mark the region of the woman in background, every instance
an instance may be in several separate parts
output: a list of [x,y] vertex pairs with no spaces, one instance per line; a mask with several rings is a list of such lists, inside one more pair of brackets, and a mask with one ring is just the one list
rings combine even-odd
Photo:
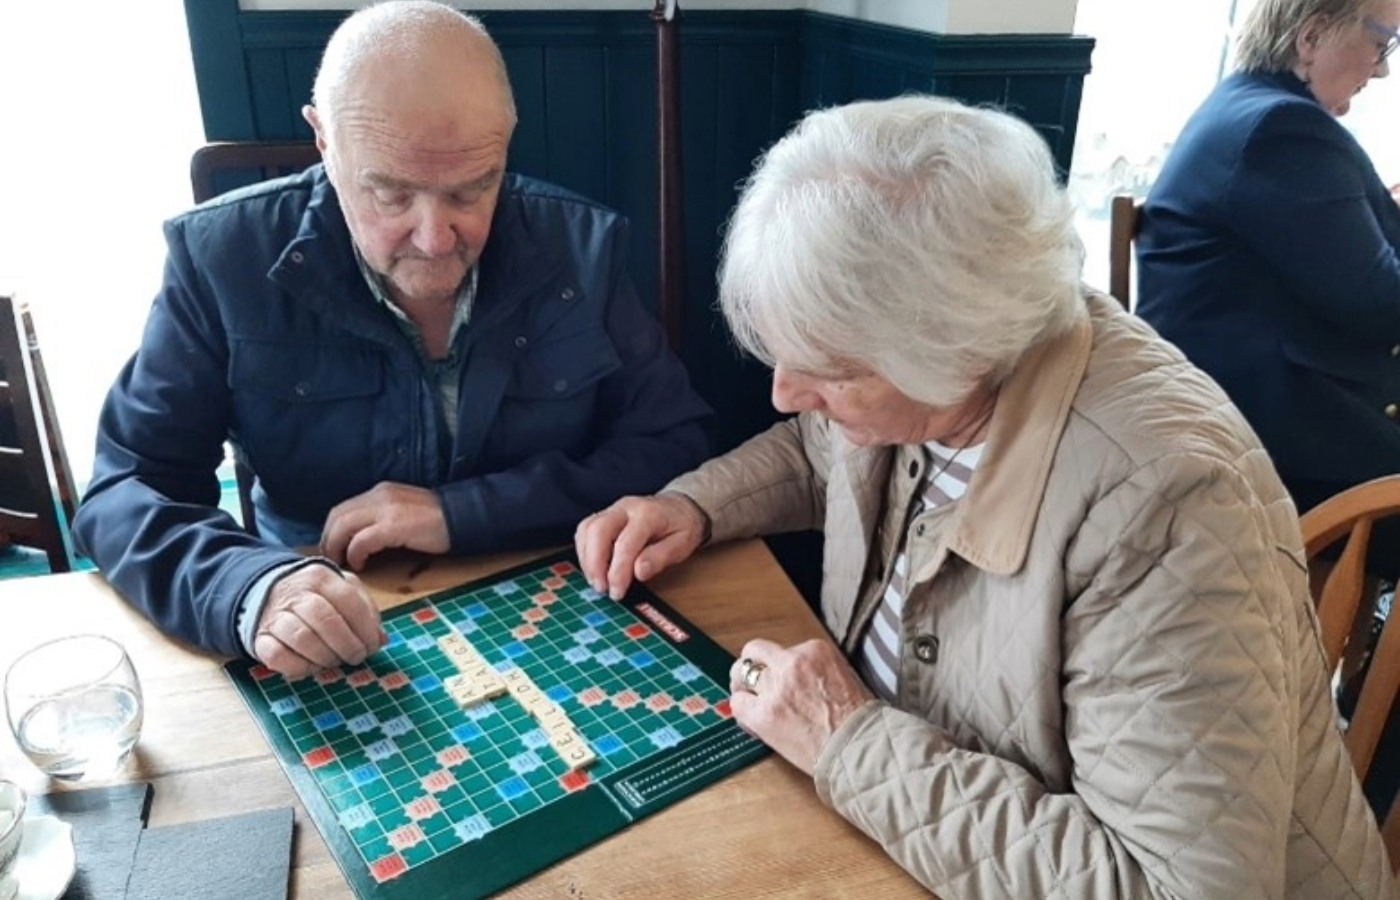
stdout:
[[[1301,513],[1351,486],[1400,471],[1400,208],[1361,147],[1338,120],[1371,78],[1386,77],[1400,22],[1398,0],[1258,0],[1237,39],[1237,72],[1221,82],[1185,126],[1145,204],[1137,246],[1139,279],[1137,312],[1219,382],[1255,429]],[[1400,733],[1393,714],[1391,727],[1367,792],[1378,809],[1388,806],[1400,777]],[[1377,529],[1370,559],[1373,574],[1392,580],[1400,573],[1400,524]]]

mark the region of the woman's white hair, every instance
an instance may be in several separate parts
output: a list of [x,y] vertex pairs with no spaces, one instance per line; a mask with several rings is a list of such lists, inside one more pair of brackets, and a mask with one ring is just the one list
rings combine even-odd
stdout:
[[980,384],[999,384],[1031,346],[1069,328],[1085,314],[1080,287],[1083,251],[1072,221],[1072,205],[1058,183],[1046,143],[1028,124],[1006,113],[930,96],[908,96],[814,111],[764,155],[746,186],[728,227],[720,273],[720,307],[738,344],[764,362],[816,373],[835,373],[854,366],[874,372],[911,398],[939,407],[955,407]]
[[497,46],[478,19],[436,0],[380,0],[353,13],[340,24],[332,35],[323,54],[313,85],[313,103],[328,127],[333,121],[347,90],[351,90],[357,74],[371,60],[384,56],[412,59],[430,42],[447,36],[463,38],[463,46],[485,54],[493,64],[504,102],[512,119],[516,116],[513,95],[504,61]]

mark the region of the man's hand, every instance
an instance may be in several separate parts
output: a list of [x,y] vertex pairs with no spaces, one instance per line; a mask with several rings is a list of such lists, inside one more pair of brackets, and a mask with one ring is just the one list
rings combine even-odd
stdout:
[[451,548],[445,515],[438,495],[427,489],[390,482],[381,482],[369,491],[340,503],[330,511],[323,530],[320,553],[336,563],[357,571],[362,569],[371,555],[388,548],[403,548],[433,554],[444,554]]
[[699,507],[683,495],[662,493],[653,497],[625,497],[603,511],[585,518],[577,527],[575,537],[576,549],[584,574],[594,589],[618,599],[625,595],[634,580],[646,581],[670,566],[687,559],[705,540],[709,523]]
[[810,640],[787,649],[770,641],[755,638],[746,644],[739,660],[730,668],[731,706],[735,721],[809,776],[813,773],[823,748],[843,722],[874,696],[837,648],[828,641]]
[[353,573],[342,574],[324,565],[306,565],[275,582],[263,607],[254,640],[253,654],[268,667],[293,679],[301,678],[321,670],[345,664],[358,665],[387,642],[387,635],[381,627],[380,613]]

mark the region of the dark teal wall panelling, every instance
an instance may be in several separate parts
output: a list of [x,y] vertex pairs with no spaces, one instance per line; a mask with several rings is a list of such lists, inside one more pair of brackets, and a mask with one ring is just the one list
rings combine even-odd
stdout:
[[[716,440],[725,449],[773,422],[766,370],[735,355],[715,311],[715,270],[724,222],[754,161],[806,108],[930,89],[975,102],[997,102],[1022,115],[1045,135],[1062,167],[1068,168],[1084,75],[1088,73],[1092,39],[1068,36],[941,36],[792,10],[788,11],[688,11],[681,18],[681,47],[687,300],[683,355],[697,385],[719,413]],[[551,180],[613,206],[630,216],[634,230],[631,272],[641,295],[654,305],[657,278],[656,33],[648,11],[481,12],[480,17],[503,49],[521,118],[510,151],[511,169]],[[236,0],[185,0],[206,134],[211,140],[292,139],[311,137],[302,115],[322,46],[346,11],[240,12]]]
[[1093,38],[1068,35],[935,35],[808,12],[801,32],[803,108],[807,109],[864,99],[884,98],[907,92],[930,92],[1006,108],[1030,122],[1046,138],[1063,173],[1069,171],[1084,77],[1088,74]]

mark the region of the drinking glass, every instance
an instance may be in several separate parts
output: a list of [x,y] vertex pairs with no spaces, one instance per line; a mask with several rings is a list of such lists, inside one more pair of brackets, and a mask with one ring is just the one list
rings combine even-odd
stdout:
[[54,779],[73,781],[110,777],[124,765],[139,735],[143,721],[142,693],[135,670],[123,646],[104,635],[86,634],[60,638],[37,646],[24,653],[10,667],[5,677],[4,696],[9,724],[21,749],[38,768]]

